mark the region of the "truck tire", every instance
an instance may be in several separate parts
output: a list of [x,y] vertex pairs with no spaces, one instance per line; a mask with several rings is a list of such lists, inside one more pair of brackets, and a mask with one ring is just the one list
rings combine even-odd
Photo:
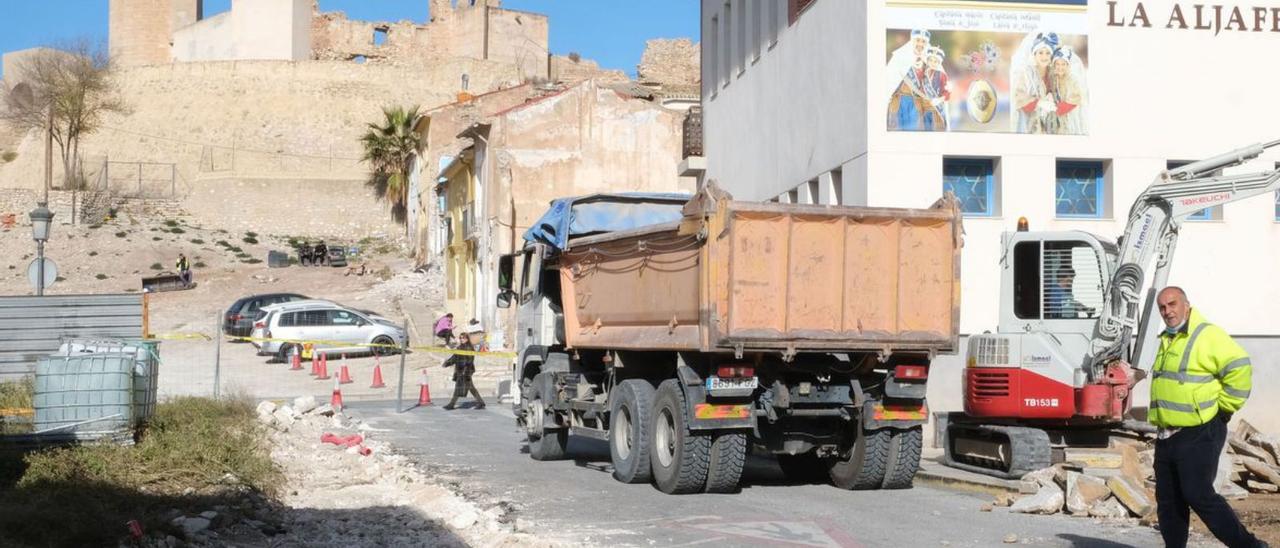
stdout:
[[880,489],[886,476],[891,432],[887,429],[870,430],[862,429],[852,449],[847,456],[836,458],[830,462],[829,475],[834,485],[843,489],[858,490]]
[[714,433],[709,448],[709,464],[705,492],[710,493],[731,493],[736,492],[743,472],[747,455],[747,436],[746,432],[727,431]]
[[651,480],[649,434],[656,391],[646,380],[630,379],[619,384],[610,399],[609,442],[611,459],[614,468],[613,477],[622,483],[644,483]]
[[[544,461],[565,459],[568,440],[568,430],[564,428],[547,428],[545,421],[549,418],[550,411],[543,411],[539,422],[542,426],[539,433],[528,431],[528,441],[530,456],[535,460]],[[534,379],[530,388],[532,393],[529,398],[532,409],[539,410],[549,409],[547,403],[555,400],[554,376],[549,373],[539,373]]]
[[914,477],[919,468],[922,445],[922,427],[918,426],[904,430],[892,430],[888,451],[887,468],[882,487],[886,489],[906,489],[912,487]]
[[785,454],[776,455],[778,464],[784,475],[789,481],[807,484],[821,482],[825,482],[827,474],[827,468],[823,461],[812,451],[795,455]]
[[677,379],[668,379],[658,387],[653,414],[653,422],[650,428],[650,456],[653,480],[659,490],[668,494],[683,494],[701,492],[706,484],[709,461],[710,436],[691,431],[688,426],[686,399]]

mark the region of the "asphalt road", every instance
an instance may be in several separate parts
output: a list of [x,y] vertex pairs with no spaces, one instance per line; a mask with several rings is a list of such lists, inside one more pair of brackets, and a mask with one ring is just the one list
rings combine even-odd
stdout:
[[569,542],[603,546],[806,546],[829,547],[1004,546],[1007,534],[1017,535],[1016,545],[1092,547],[1161,546],[1158,534],[1149,528],[1101,522],[1087,518],[1011,514],[1004,508],[981,512],[989,497],[919,486],[909,490],[852,492],[817,484],[788,483],[770,456],[751,456],[739,494],[666,496],[649,485],[623,485],[612,478],[607,444],[595,440],[570,438],[571,461],[538,462],[531,459],[508,406],[491,402],[486,410],[462,408],[448,413],[437,405],[396,413],[392,403],[360,402],[351,404],[347,411],[383,431],[375,432],[438,479],[461,486],[471,497],[508,504],[527,530]]

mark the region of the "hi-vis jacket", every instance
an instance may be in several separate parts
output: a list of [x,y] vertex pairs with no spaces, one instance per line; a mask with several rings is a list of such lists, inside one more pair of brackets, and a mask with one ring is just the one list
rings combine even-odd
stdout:
[[1252,368],[1249,356],[1221,327],[1208,323],[1194,307],[1190,312],[1186,327],[1174,335],[1163,333],[1160,337],[1160,348],[1153,367],[1149,421],[1158,427],[1189,427],[1206,423],[1220,412],[1234,413],[1243,406],[1250,393]]

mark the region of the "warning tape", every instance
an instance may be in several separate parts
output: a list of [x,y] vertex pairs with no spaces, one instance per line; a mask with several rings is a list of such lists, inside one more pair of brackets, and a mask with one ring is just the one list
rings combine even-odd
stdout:
[[[301,345],[305,344],[337,346],[354,346],[366,348],[387,348],[401,351],[400,345],[368,343],[353,344],[346,341],[341,341],[317,339],[299,339],[267,338],[243,336],[228,336],[227,339],[251,342],[278,342]],[[408,346],[409,351],[487,357],[514,358],[518,355],[514,352],[501,352],[462,350],[439,346]],[[153,334],[150,338],[162,340],[187,340],[192,339],[213,340],[208,336],[201,333],[178,333]],[[323,347],[312,351],[324,351]]]
[[34,409],[30,408],[0,408],[0,416],[26,416],[34,414]]

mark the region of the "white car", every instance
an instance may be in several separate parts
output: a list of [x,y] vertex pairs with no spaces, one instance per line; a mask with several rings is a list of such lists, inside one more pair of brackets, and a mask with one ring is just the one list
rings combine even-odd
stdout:
[[259,348],[259,354],[268,355],[284,360],[304,341],[315,341],[313,350],[328,353],[331,357],[337,354],[362,354],[366,353],[389,354],[396,352],[394,348],[365,346],[369,344],[407,346],[409,342],[406,329],[382,317],[355,310],[330,301],[297,301],[289,303],[267,307],[265,317],[255,321],[255,333],[258,333],[258,324],[262,324],[260,338],[265,339]]

